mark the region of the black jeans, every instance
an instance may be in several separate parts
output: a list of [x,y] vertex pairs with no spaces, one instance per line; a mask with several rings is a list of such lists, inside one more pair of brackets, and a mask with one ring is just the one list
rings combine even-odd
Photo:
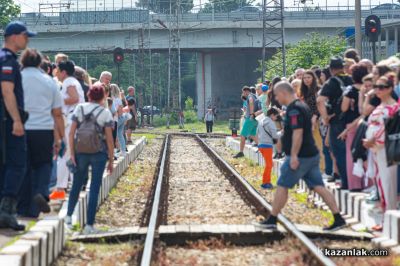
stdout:
[[329,132],[330,147],[335,157],[337,166],[341,177],[341,188],[343,189],[347,189],[348,187],[347,173],[346,162],[346,146],[344,141],[337,138],[342,133],[345,128],[345,124],[343,122],[337,121],[335,123],[331,123],[330,126]]
[[0,163],[0,198],[5,197],[11,197],[17,199],[26,171],[27,151],[26,138],[26,134],[22,136],[18,137],[12,134],[13,122],[9,118],[6,123],[5,130],[5,164]]
[[41,194],[44,198],[48,199],[49,193],[49,186],[52,167],[53,147],[54,139],[53,130],[26,130],[27,142],[27,171],[23,182],[21,188],[18,204],[18,213],[24,216],[33,217],[37,217],[39,213],[32,199],[37,194]]
[[206,125],[207,133],[212,133],[213,121],[206,121]]

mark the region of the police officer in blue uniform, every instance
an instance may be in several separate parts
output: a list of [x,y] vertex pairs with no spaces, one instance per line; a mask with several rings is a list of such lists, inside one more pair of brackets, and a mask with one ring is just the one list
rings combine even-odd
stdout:
[[23,125],[29,116],[24,110],[24,100],[20,69],[16,53],[26,48],[30,37],[36,36],[36,33],[29,31],[23,23],[18,21],[13,21],[8,24],[4,31],[4,45],[0,52],[0,87],[1,91],[0,95],[1,137],[1,145],[0,143],[2,157],[0,163],[0,228],[10,228],[16,230],[24,230],[24,226],[19,224],[15,218],[18,194],[25,174],[26,169],[27,153],[26,138]]

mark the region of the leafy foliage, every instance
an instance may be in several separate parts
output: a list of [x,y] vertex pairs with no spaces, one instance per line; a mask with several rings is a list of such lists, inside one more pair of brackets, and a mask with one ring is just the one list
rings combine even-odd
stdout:
[[[174,6],[175,2],[176,4],[176,0],[156,0],[152,1],[146,0],[139,0],[136,5],[139,7],[145,8],[149,7],[150,10],[154,12],[159,13],[169,14],[170,10],[170,6],[171,6],[173,10]],[[193,4],[193,0],[181,0],[181,11],[182,13],[186,13],[192,9],[194,5]]]
[[3,28],[10,22],[11,18],[16,17],[20,14],[21,11],[20,6],[15,4],[13,0],[0,0],[0,27]]
[[[120,67],[120,87],[125,90],[131,85],[135,86],[138,100],[140,107],[151,104],[151,97],[154,91],[153,105],[162,109],[166,106],[167,102],[168,74],[168,53],[152,53],[152,84],[150,84],[150,68],[149,70],[150,61],[148,51],[143,56],[143,64],[140,62],[138,54],[125,53],[125,58]],[[83,54],[75,53],[68,56],[78,65],[88,70],[90,76],[98,79],[102,71],[110,71],[113,75],[112,83],[117,83],[117,67],[113,61],[113,55],[108,53],[93,53]],[[196,58],[193,53],[182,53],[181,57],[182,61],[181,65],[182,69],[182,100],[189,96],[195,99],[196,93],[195,88]],[[171,99],[171,106],[172,106],[174,95],[178,95],[178,83],[176,78],[172,78],[170,95]],[[55,54],[47,54],[52,60]]]
[[252,5],[255,1],[256,0],[209,0],[211,1],[207,2],[201,12],[207,13],[211,13],[214,5],[214,12],[230,12],[244,6]]
[[[346,43],[344,39],[336,36],[333,37],[322,35],[318,33],[309,33],[305,39],[294,45],[286,45],[286,62],[287,74],[288,76],[294,73],[297,68],[303,68],[307,69],[312,67],[313,65],[326,66],[332,56],[342,54],[346,48]],[[272,57],[272,58],[266,61],[266,78],[271,79],[276,76],[283,76],[282,67],[282,51],[278,50]],[[261,63],[257,71],[261,72]]]
[[185,123],[194,123],[198,121],[199,120],[197,116],[197,113],[193,110],[186,110],[188,111],[184,111],[185,121]]
[[189,111],[190,110],[194,110],[193,99],[191,97],[187,97],[187,99],[185,101],[185,110]]

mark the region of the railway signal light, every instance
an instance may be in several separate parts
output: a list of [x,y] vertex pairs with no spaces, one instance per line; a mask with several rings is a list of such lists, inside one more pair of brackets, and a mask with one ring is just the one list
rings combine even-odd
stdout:
[[365,33],[367,37],[368,37],[370,42],[374,42],[378,41],[378,38],[381,32],[381,22],[379,18],[375,15],[369,15],[365,20]]
[[119,64],[121,64],[123,62],[124,58],[123,49],[119,47],[117,48],[115,48],[113,52],[114,59],[114,63]]

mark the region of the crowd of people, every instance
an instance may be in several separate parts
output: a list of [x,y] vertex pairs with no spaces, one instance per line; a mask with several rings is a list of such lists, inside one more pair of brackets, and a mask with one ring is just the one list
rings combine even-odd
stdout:
[[[317,193],[324,185],[322,177],[328,182],[335,182],[339,188],[353,192],[364,192],[371,193],[368,202],[375,203],[380,213],[398,208],[398,196],[400,192],[400,171],[396,160],[386,158],[397,156],[395,139],[399,132],[388,132],[387,122],[399,115],[400,77],[400,58],[391,57],[374,64],[368,59],[361,59],[356,49],[347,49],[344,54],[333,57],[327,67],[314,66],[307,70],[299,68],[289,77],[276,77],[271,82],[267,81],[254,87],[243,86],[242,93],[244,118],[241,134],[240,152],[233,157],[238,158],[244,156],[243,152],[246,141],[252,143],[265,158],[265,167],[261,188],[272,189],[271,174],[274,159],[285,158],[277,184],[278,188],[275,198],[277,202],[270,218],[260,225],[268,227],[274,224],[274,219],[286,201],[284,188],[291,188],[300,175]],[[323,196],[334,214],[335,222],[329,229],[336,229],[345,225],[339,217],[337,208],[326,191],[322,191]],[[317,152],[318,168],[307,168],[308,159],[313,158]],[[372,230],[382,230],[383,220],[372,228]],[[391,133],[395,137],[388,137]],[[300,134],[297,129],[302,129]]]
[[[26,48],[30,37],[37,35],[29,31],[23,23],[14,20],[4,29],[4,46],[0,53],[0,89],[0,228],[25,229],[17,220],[17,215],[25,217],[37,217],[42,213],[50,212],[49,200],[64,200],[71,180],[72,186],[69,196],[66,224],[71,226],[71,218],[81,190],[85,189],[91,168],[91,177],[88,214],[88,222],[84,229],[85,233],[97,232],[93,226],[102,177],[106,167],[111,173],[114,160],[125,155],[138,121],[137,105],[134,86],[129,87],[127,96],[117,84],[112,83],[112,73],[103,70],[98,81],[90,77],[85,69],[76,65],[66,54],[57,54],[53,62],[35,49]],[[270,228],[276,227],[276,217],[287,201],[288,191],[301,178],[323,198],[334,215],[334,222],[326,230],[337,230],[345,225],[332,195],[324,188],[323,177],[328,182],[336,182],[338,187],[355,192],[366,191],[371,194],[368,201],[378,203],[382,212],[398,208],[398,196],[400,192],[400,172],[397,163],[393,158],[393,148],[388,149],[388,142],[399,138],[388,138],[387,121],[399,115],[400,77],[400,59],[391,57],[376,64],[367,59],[361,59],[356,49],[348,49],[342,57],[338,56],[332,58],[328,67],[314,66],[307,70],[299,68],[289,77],[278,77],[252,87],[244,86],[242,92],[244,119],[241,131],[240,151],[234,158],[242,157],[246,141],[251,141],[266,160],[261,187],[265,189],[272,189],[271,176],[274,159],[284,159],[277,185],[277,190],[270,217],[258,225]],[[208,132],[212,132],[215,114],[210,108],[204,118]],[[184,117],[182,111],[179,117],[180,125],[184,128]],[[383,221],[372,229],[382,230]],[[19,62],[16,54],[22,51]]]
[[[108,71],[102,72],[98,81],[90,77],[86,70],[78,66],[64,54],[57,54],[52,63],[49,57],[43,56],[38,50],[26,48],[30,37],[34,37],[36,33],[29,31],[23,23],[15,21],[7,25],[4,31],[4,46],[0,52],[0,89],[0,149],[0,228],[10,228],[16,230],[24,230],[24,226],[18,223],[17,217],[37,217],[42,213],[51,212],[49,200],[65,200],[69,182],[72,181],[72,187],[69,193],[68,208],[66,224],[71,227],[71,216],[76,206],[80,191],[85,189],[88,180],[90,167],[91,176],[89,202],[87,213],[88,220],[83,233],[92,233],[97,231],[93,226],[96,212],[98,196],[105,168],[112,172],[114,160],[127,154],[127,144],[132,142],[132,131],[136,128],[138,117],[134,86],[129,86],[127,96],[117,84],[112,83],[112,74]],[[22,51],[19,61],[16,54]]]

